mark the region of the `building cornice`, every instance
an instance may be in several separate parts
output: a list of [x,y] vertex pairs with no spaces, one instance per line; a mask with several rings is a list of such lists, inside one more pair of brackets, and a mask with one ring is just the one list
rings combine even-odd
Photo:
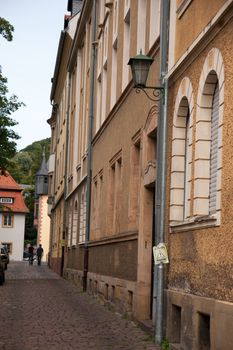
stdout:
[[[137,240],[138,238],[138,232],[136,231],[131,231],[127,232],[124,232],[116,235],[105,237],[95,240],[90,240],[88,244],[90,247],[93,246],[103,245],[116,243],[134,240]],[[81,246],[84,244],[82,243],[78,245]]]
[[194,61],[209,44],[213,40],[226,24],[230,21],[233,16],[233,0],[228,0],[221,8],[213,18],[192,43],[171,69],[169,71],[166,77],[169,81],[170,85],[180,77],[183,73]]

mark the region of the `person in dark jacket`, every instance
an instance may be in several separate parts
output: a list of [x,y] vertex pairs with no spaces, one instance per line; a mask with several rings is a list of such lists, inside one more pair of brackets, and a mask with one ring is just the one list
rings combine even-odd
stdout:
[[31,244],[28,249],[29,261],[29,265],[33,265],[34,250],[34,248],[32,244]]
[[39,247],[37,249],[37,258],[38,266],[42,265],[41,264],[41,260],[43,255],[43,249],[41,244],[39,244]]

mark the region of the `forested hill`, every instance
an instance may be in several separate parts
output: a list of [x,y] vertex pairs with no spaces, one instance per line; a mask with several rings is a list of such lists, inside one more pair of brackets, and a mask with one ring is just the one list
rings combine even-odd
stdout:
[[23,184],[34,185],[35,183],[35,175],[39,168],[41,163],[43,151],[44,147],[45,149],[46,160],[48,160],[49,155],[50,143],[50,137],[42,140],[34,142],[18,152],[16,154],[11,160],[8,170],[17,183]]

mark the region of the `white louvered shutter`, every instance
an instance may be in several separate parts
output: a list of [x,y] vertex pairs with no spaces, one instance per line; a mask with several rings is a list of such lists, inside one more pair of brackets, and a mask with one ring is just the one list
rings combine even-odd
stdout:
[[188,209],[188,203],[189,191],[188,192],[189,185],[188,180],[188,176],[189,162],[188,164],[189,158],[189,152],[190,126],[190,120],[189,109],[188,112],[186,119],[186,125],[185,144],[185,154],[184,179],[184,219],[188,217],[189,214]]
[[211,119],[211,138],[210,161],[210,176],[209,199],[209,214],[212,214],[216,212],[216,205],[217,183],[217,173],[218,151],[218,133],[219,111],[219,85],[217,82],[213,98],[212,112]]

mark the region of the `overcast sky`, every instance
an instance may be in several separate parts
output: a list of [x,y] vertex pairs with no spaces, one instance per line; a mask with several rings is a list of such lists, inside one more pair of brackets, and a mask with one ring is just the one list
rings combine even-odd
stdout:
[[11,116],[20,123],[14,129],[22,137],[17,143],[17,149],[20,150],[35,141],[50,137],[50,128],[46,121],[51,115],[50,95],[51,85],[51,79],[53,75],[57,51],[61,30],[63,29],[64,15],[67,11],[67,6],[68,0],[0,0],[0,16],[8,20],[15,27],[13,42],[9,42],[0,36],[0,64],[2,67],[2,73],[8,80],[8,85],[9,92],[18,96],[19,100],[25,103],[27,107],[22,107]]

